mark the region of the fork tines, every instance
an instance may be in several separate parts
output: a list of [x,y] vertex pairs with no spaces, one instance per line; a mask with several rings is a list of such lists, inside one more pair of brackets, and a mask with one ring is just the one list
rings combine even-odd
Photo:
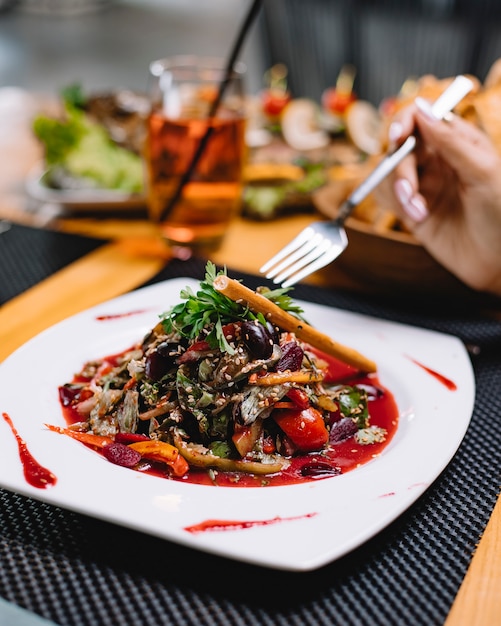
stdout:
[[335,245],[312,227],[307,227],[295,238],[266,263],[261,267],[260,272],[264,274],[276,284],[280,284],[284,287],[289,287],[308,275],[328,264],[337,257],[343,247]]

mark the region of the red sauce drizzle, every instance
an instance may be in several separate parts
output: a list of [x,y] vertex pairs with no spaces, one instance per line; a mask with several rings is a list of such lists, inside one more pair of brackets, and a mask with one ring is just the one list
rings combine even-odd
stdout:
[[42,489],[55,485],[57,481],[56,477],[51,471],[39,464],[29,451],[25,442],[21,437],[15,427],[9,415],[6,412],[2,413],[4,419],[10,427],[18,445],[20,459],[23,467],[24,475],[26,480],[31,486]]
[[137,311],[133,311],[115,314],[102,315],[96,316],[96,320],[101,321],[107,321],[135,315],[139,315],[144,313],[147,311],[145,310],[135,310]]
[[457,391],[457,385],[453,381],[441,374],[428,367],[411,357],[407,357],[415,364],[431,375],[444,385],[448,389],[452,391]]
[[314,517],[317,513],[312,513],[299,516],[284,518],[279,516],[266,520],[241,521],[225,520],[206,520],[198,524],[190,526],[184,528],[184,530],[193,534],[197,534],[203,532],[214,531],[219,532],[233,530],[240,530],[260,526],[267,526],[281,522],[292,521]]

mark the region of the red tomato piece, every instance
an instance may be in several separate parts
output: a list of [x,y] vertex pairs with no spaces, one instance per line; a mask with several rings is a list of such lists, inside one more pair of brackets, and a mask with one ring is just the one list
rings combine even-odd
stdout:
[[343,114],[351,103],[356,100],[356,95],[352,92],[344,92],[336,90],[336,88],[332,87],[325,90],[322,95],[322,106],[328,111],[335,114]]
[[276,447],[272,437],[268,436],[263,439],[263,452],[266,454],[274,454],[276,451]]
[[291,94],[287,91],[280,89],[267,89],[262,92],[261,99],[263,112],[270,117],[278,117],[291,99]]
[[200,340],[195,342],[189,347],[187,351],[202,351],[209,350],[210,348],[209,343],[204,340]]
[[273,417],[275,421],[293,443],[297,447],[298,451],[307,452],[316,451],[322,449],[327,442],[329,435],[322,414],[312,406],[304,410],[298,409],[282,410],[274,412]]
[[119,432],[115,435],[114,442],[127,445],[131,443],[142,441],[150,441],[150,439],[147,435],[136,433]]
[[239,323],[232,323],[234,322],[223,325],[222,328],[223,333],[226,338],[233,338],[236,336],[238,328],[242,325]]
[[305,409],[309,407],[310,403],[308,395],[304,390],[296,388],[291,388],[286,395],[297,407],[301,409]]
[[210,352],[210,347],[208,342],[204,340],[200,340],[195,342],[179,357],[178,361],[180,364],[189,362],[193,362],[198,360],[204,356],[205,354]]

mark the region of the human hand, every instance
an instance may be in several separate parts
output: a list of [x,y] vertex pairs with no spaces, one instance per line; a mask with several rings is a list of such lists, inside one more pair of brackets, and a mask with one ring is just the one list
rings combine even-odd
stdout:
[[441,264],[472,288],[501,295],[501,157],[485,133],[471,123],[454,115],[447,117],[447,121],[440,121],[432,116],[430,107],[426,101],[417,98],[415,103],[399,113],[390,127],[390,143],[400,143],[410,134],[417,133],[418,143],[414,152],[401,163],[376,192],[380,204],[395,212],[414,235]]

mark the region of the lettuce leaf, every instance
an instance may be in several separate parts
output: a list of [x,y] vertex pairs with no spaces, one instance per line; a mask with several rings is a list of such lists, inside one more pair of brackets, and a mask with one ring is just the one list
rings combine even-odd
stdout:
[[43,115],[37,116],[33,122],[33,132],[43,146],[46,164],[50,168],[61,168],[71,177],[86,179],[95,187],[104,189],[117,190],[134,193],[143,191],[144,179],[142,159],[132,152],[115,144],[108,135],[104,127],[90,119],[85,112],[68,102],[65,102],[64,116],[58,119]]

